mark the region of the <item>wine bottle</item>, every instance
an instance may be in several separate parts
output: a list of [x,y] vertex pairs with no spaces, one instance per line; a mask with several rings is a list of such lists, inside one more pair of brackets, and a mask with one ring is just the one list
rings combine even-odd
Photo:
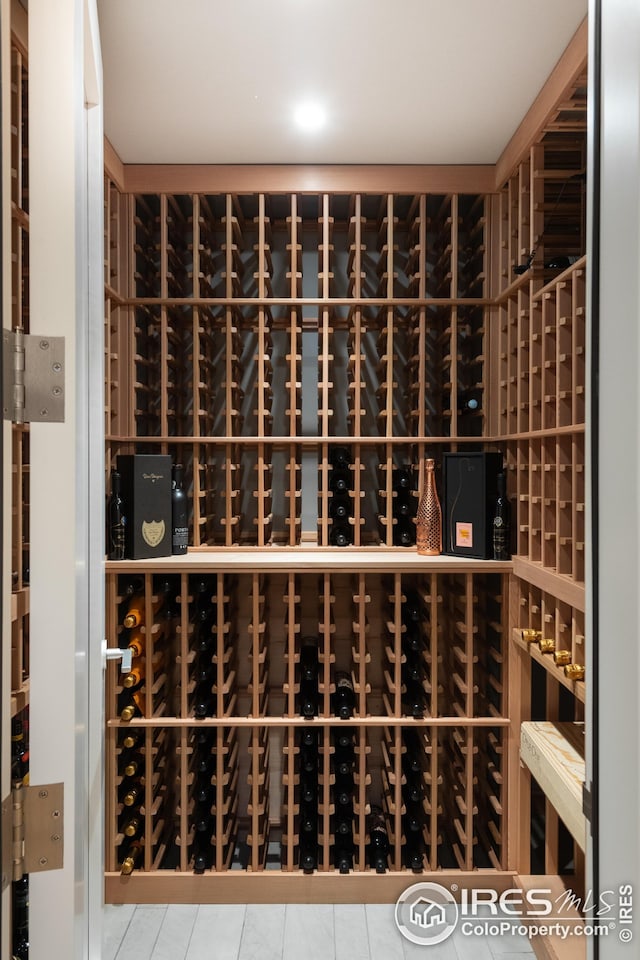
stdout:
[[353,739],[353,734],[339,731],[337,730],[335,738],[334,761],[334,769],[337,783],[338,777],[346,777],[352,774],[355,758]]
[[408,680],[418,682],[424,681],[426,675],[425,664],[422,657],[412,652],[407,657],[406,662],[402,664],[402,679],[405,684]]
[[351,514],[351,500],[348,496],[334,495],[329,502],[329,515],[333,521],[345,521]]
[[401,635],[402,646],[403,652],[407,658],[424,650],[425,646],[425,642],[423,634],[417,624],[411,622],[405,626],[405,628]]
[[111,494],[109,498],[107,510],[108,526],[108,560],[123,560],[125,556],[125,509],[121,494],[121,475],[116,469],[111,471]]
[[28,875],[24,875],[21,879],[12,883],[13,935],[12,950],[13,960],[28,960],[29,954],[29,882]]
[[118,792],[118,800],[126,807],[134,807],[140,803],[144,792],[142,785],[139,781],[132,782],[129,777],[120,784]]
[[124,721],[129,721],[134,718],[144,716],[145,699],[140,690],[136,690],[132,691],[124,690],[120,696],[119,705],[120,719]]
[[121,870],[121,874],[126,876],[132,873],[141,857],[143,850],[143,846],[141,840],[134,840],[129,843],[120,845],[125,847],[125,855],[122,861]]
[[203,608],[198,611],[194,618],[194,624],[192,638],[192,645],[195,650],[199,652],[204,652],[210,650],[214,643],[214,639],[212,630],[213,626],[213,613],[212,609]]
[[312,873],[317,867],[317,840],[311,840],[304,836],[300,838],[299,852],[300,858],[300,868],[306,873]]
[[410,467],[402,467],[394,468],[392,474],[392,484],[393,490],[399,493],[410,493],[413,485]]
[[135,595],[129,603],[127,611],[123,619],[123,626],[128,629],[141,626],[144,622],[145,614],[144,610],[145,608],[144,597],[141,595]]
[[436,488],[435,477],[435,461],[430,458],[425,461],[425,476],[422,495],[418,507],[416,518],[416,525],[417,529],[416,538],[418,553],[422,555],[440,555],[442,551],[442,514]]
[[544,269],[559,269],[563,270],[576,263],[579,258],[578,256],[570,255],[557,255],[544,262]]
[[121,774],[125,777],[133,777],[137,774],[139,775],[144,772],[144,759],[141,754],[131,751],[125,756],[123,756],[121,763]]
[[317,773],[313,773],[310,775],[301,775],[300,780],[300,796],[302,801],[306,804],[316,804],[318,797],[318,788]]
[[404,851],[404,858],[406,867],[415,872],[420,872],[423,868],[424,842],[422,832],[421,820],[415,816],[410,814],[403,815],[403,827],[405,838]]
[[404,689],[402,693],[402,710],[404,715],[413,717],[419,719],[423,717],[426,709],[426,694],[421,682],[407,678],[404,684]]
[[303,744],[300,750],[300,771],[308,774],[318,771],[318,755],[317,750],[312,747],[308,747]]
[[135,749],[139,749],[143,744],[142,732],[138,730],[132,730],[126,732],[122,738],[121,745],[123,751],[127,751],[127,755],[131,754]]
[[493,560],[510,560],[510,504],[506,494],[506,474],[502,471],[497,474],[497,492],[493,520]]
[[330,546],[345,547],[353,544],[353,528],[351,524],[345,523],[337,524],[334,522],[331,527],[329,535]]
[[[407,517],[396,516],[396,521],[393,525],[393,542],[394,546],[411,547],[415,545],[416,541],[416,530],[415,525],[412,520]],[[396,509],[394,502],[394,514]]]
[[349,835],[336,835],[334,846],[334,863],[340,874],[345,875],[349,873],[353,868],[353,862],[354,850],[351,832]]
[[207,835],[203,833],[195,833],[192,847],[192,851],[195,873],[201,873],[208,869],[211,869],[213,865],[214,851],[211,835]]
[[351,718],[355,709],[356,701],[354,689],[351,677],[346,671],[336,671],[335,676],[335,691],[333,695],[333,707],[334,715],[339,717],[344,720]]
[[182,555],[187,553],[188,537],[187,498],[182,486],[183,480],[183,464],[174,464],[173,471],[171,496],[172,514],[172,555]]
[[416,729],[405,729],[403,732],[403,740],[407,751],[403,753],[402,763],[405,774],[409,773],[413,774],[422,773],[425,748],[424,741]]
[[141,657],[144,652],[146,643],[146,634],[144,634],[140,628],[133,628],[129,634],[128,647],[133,658]]
[[138,813],[128,819],[123,826],[122,831],[125,836],[129,838],[133,838],[138,836],[142,828],[143,822],[143,818]]
[[316,637],[306,637],[301,640],[300,655],[300,690],[299,694],[300,714],[304,717],[310,719],[318,714],[318,642]]
[[344,446],[335,446],[330,449],[328,458],[331,466],[334,470],[341,470],[348,471],[352,462],[350,452],[348,448]]
[[[131,671],[123,677],[122,684],[125,689],[131,689],[138,688],[144,682],[146,674],[146,660],[141,660],[133,666]],[[154,672],[160,670],[164,663],[164,654],[159,652],[153,657],[152,669]]]
[[368,829],[369,839],[368,850],[369,866],[379,874],[385,873],[388,865],[389,845],[385,816],[381,807],[372,804],[368,820]]

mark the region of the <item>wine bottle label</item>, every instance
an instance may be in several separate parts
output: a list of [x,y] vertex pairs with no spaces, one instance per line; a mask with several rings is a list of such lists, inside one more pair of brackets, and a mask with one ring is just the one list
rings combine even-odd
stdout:
[[159,521],[143,521],[141,527],[141,532],[143,540],[152,548],[157,547],[164,538],[166,529],[164,520]]
[[125,539],[125,520],[122,518],[117,522],[110,524],[110,555],[111,559],[124,559]]
[[172,554],[182,554],[187,552],[188,542],[188,526],[177,526],[173,528],[172,535]]
[[455,546],[462,547],[468,549],[473,549],[473,524],[464,522],[456,522],[455,526],[456,532]]
[[351,679],[348,675],[343,675],[336,678],[336,689],[346,688],[350,691],[353,691],[353,685]]

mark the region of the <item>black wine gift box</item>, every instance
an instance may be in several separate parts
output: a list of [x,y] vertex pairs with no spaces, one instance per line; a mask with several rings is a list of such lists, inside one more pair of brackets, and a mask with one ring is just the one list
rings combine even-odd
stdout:
[[172,529],[171,512],[171,479],[172,461],[169,455],[118,455],[117,466],[121,476],[121,487],[125,518],[125,558],[130,559],[148,559],[172,555],[171,534]]
[[472,452],[468,453],[444,453],[443,458],[443,554],[487,560],[492,557],[492,523],[497,491],[497,476],[502,468],[502,454],[498,452]]

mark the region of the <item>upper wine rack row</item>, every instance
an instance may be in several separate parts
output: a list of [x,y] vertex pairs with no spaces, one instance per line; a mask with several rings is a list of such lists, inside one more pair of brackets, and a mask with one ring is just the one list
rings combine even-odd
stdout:
[[126,267],[130,280],[127,290],[120,279],[124,265],[117,257],[118,244],[107,239],[105,266],[107,287],[126,298],[158,300],[239,300],[342,299],[349,300],[410,299],[481,299],[485,298],[486,198],[478,195],[248,195],[152,194],[130,196],[130,259]]

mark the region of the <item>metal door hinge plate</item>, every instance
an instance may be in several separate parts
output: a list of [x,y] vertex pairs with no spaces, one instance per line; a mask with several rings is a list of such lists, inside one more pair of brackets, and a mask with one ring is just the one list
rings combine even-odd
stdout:
[[23,333],[21,329],[3,331],[3,417],[19,424],[31,422],[64,422],[64,387],[65,365],[64,360],[65,338]]
[[[3,838],[7,834],[9,847],[7,872],[11,880],[20,880],[24,874],[63,868],[63,817],[64,783],[42,785],[15,785],[7,801],[8,811],[5,822],[5,807],[3,803]],[[3,859],[3,883],[5,870]]]

